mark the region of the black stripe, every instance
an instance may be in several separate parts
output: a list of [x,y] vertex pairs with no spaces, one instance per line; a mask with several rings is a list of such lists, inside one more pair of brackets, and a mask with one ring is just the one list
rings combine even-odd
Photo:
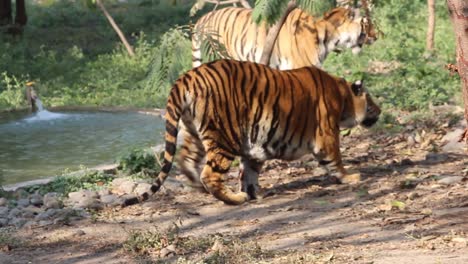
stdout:
[[177,136],[178,131],[177,127],[176,127],[168,120],[166,120],[166,132],[172,136],[175,137]]
[[164,164],[161,170],[162,172],[166,174],[170,172],[168,171],[170,171],[172,167],[172,163],[168,161],[165,158],[164,163]]
[[167,141],[166,142],[165,148],[166,152],[167,152],[172,155],[174,155],[175,151],[176,151],[176,147],[175,143]]

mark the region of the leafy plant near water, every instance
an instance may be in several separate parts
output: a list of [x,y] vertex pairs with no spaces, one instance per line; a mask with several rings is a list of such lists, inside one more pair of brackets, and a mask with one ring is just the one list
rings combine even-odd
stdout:
[[154,171],[158,169],[156,158],[153,152],[149,149],[133,149],[123,155],[118,159],[119,169],[124,171],[130,174],[140,173],[146,171]]

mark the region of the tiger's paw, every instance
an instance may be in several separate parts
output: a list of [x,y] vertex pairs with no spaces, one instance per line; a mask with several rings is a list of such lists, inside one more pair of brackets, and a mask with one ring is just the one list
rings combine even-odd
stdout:
[[348,174],[344,176],[340,179],[341,183],[346,184],[350,184],[359,183],[361,181],[361,177],[360,173],[354,173],[352,174]]
[[228,196],[227,199],[224,200],[224,203],[231,205],[240,205],[248,201],[249,200],[249,196],[247,193],[243,192],[239,192],[237,193],[233,193]]

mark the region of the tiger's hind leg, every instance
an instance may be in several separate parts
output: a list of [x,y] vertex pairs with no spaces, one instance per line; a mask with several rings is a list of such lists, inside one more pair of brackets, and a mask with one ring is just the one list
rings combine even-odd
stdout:
[[206,164],[203,169],[201,175],[201,180],[206,189],[217,198],[223,201],[227,204],[238,205],[248,201],[248,195],[244,192],[235,193],[224,184],[225,179],[224,174],[228,172],[234,157],[232,154],[218,147],[214,144],[204,142],[205,148],[207,151],[206,160],[207,158]]
[[185,113],[182,116],[182,121],[180,125],[183,136],[183,142],[178,158],[178,164],[182,173],[187,177],[190,182],[190,186],[204,192],[206,191],[200,180],[201,168],[201,164],[206,154],[204,147],[196,129],[189,114]]
[[263,162],[254,161],[242,158],[241,160],[240,177],[240,191],[247,193],[250,199],[257,199],[257,193],[260,189],[258,179],[259,174],[263,165]]
[[190,186],[204,192],[206,191],[200,180],[201,168],[201,164],[206,153],[203,146],[201,141],[197,135],[193,135],[185,129],[183,131],[184,136],[184,140],[179,154],[178,160],[178,164],[182,173],[188,178]]

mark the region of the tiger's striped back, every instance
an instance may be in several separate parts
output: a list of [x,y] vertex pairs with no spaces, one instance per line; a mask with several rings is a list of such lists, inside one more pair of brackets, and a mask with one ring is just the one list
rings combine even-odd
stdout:
[[[270,61],[270,67],[286,70],[315,65],[320,66],[330,51],[338,50],[344,48],[351,48],[357,52],[364,43],[371,43],[376,39],[372,28],[366,28],[365,19],[356,14],[354,10],[341,8],[336,8],[325,14],[322,19],[317,20],[300,9],[294,9],[287,17],[279,33]],[[259,62],[263,51],[267,34],[266,24],[258,25],[252,21],[251,9],[233,8],[225,8],[210,12],[197,21],[192,38],[193,67],[199,66],[202,60],[201,43],[208,35],[222,44],[230,58],[243,61]]]
[[[271,159],[296,159],[307,153],[313,153],[320,163],[327,166],[338,181],[346,180],[346,173],[343,167],[339,150],[339,126],[351,127],[360,124],[369,126],[376,122],[380,111],[364,88],[359,84],[350,84],[343,79],[332,76],[314,66],[288,71],[275,70],[260,64],[230,60],[219,60],[194,68],[178,79],[171,90],[166,107],[166,147],[164,164],[161,172],[156,180],[154,191],[158,189],[167,177],[171,168],[176,148],[179,121],[181,121],[187,131],[190,146],[182,147],[201,151],[206,159],[200,178],[205,189],[224,202],[231,204],[241,204],[249,198],[255,198],[255,193],[258,188],[258,175],[264,161]],[[241,192],[233,192],[223,184],[223,174],[227,172],[232,161],[237,156],[241,157],[243,170]],[[187,157],[198,163],[202,162],[200,158]]]

